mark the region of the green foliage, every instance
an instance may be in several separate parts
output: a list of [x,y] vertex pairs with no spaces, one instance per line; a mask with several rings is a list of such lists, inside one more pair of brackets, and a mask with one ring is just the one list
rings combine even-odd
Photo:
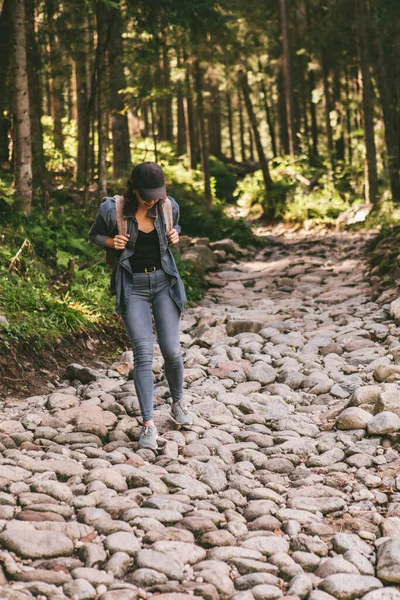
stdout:
[[[271,175],[273,182],[273,188],[269,202],[274,203],[276,207],[275,216],[283,221],[302,224],[311,221],[317,223],[332,224],[342,212],[351,207],[353,203],[363,203],[361,174],[359,169],[339,163],[335,170],[334,174],[330,173],[327,165],[323,164],[319,167],[311,167],[303,156],[295,159],[286,157],[273,160],[271,166]],[[235,193],[239,205],[247,209],[250,214],[267,208],[262,172],[259,170],[252,174],[246,175],[244,179],[238,183]]]
[[215,178],[215,191],[216,197],[223,201],[229,202],[233,202],[233,196],[237,183],[237,179],[234,175],[223,162],[214,156],[210,156],[209,160],[211,176]]

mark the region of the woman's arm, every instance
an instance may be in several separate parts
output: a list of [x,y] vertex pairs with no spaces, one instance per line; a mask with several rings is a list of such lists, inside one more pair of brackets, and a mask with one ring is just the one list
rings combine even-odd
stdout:
[[173,227],[179,235],[181,232],[181,227],[179,223],[180,213],[180,209],[178,203],[171,197],[169,197],[169,198],[171,202],[173,217]]
[[90,240],[104,250],[113,247],[113,239],[110,234],[112,233],[112,226],[110,216],[110,202],[108,199],[104,199],[100,205],[95,219],[89,231],[89,236]]

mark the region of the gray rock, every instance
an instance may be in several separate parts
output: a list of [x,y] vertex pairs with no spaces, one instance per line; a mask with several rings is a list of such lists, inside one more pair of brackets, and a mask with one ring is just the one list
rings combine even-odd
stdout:
[[257,585],[251,590],[255,600],[274,600],[282,597],[283,595],[281,590],[277,587],[269,585]]
[[114,580],[113,575],[104,571],[99,570],[95,568],[82,567],[78,567],[72,571],[72,575],[74,579],[83,579],[95,586],[102,585],[110,585]]
[[266,556],[270,556],[279,552],[288,552],[289,548],[289,544],[287,540],[281,537],[275,536],[256,536],[248,539],[242,542],[241,546],[248,549],[255,550]]
[[336,427],[342,430],[365,429],[368,423],[372,418],[372,414],[358,407],[350,407],[341,412],[336,421]]
[[364,596],[363,596],[362,600],[400,600],[400,591],[392,586],[387,588],[383,588],[370,592]]
[[287,595],[292,596],[297,596],[303,598],[307,597],[311,592],[313,588],[313,584],[312,581],[308,575],[303,575],[301,574],[294,577],[291,582],[288,590]]
[[163,553],[152,550],[140,550],[136,557],[136,563],[139,568],[143,568],[152,569],[161,573],[163,573],[170,579],[175,579],[179,581],[183,580],[183,572],[181,564],[177,562],[174,558],[167,556]]
[[383,411],[376,415],[369,421],[367,426],[367,430],[370,435],[381,435],[393,433],[400,430],[400,417],[394,413],[389,411]]
[[134,571],[130,577],[129,580],[133,583],[139,587],[146,587],[165,583],[169,580],[165,574],[155,570],[146,568],[139,568]]
[[83,579],[76,579],[76,580],[66,583],[63,588],[64,594],[73,600],[91,600],[96,598],[96,590],[87,580]]
[[377,570],[377,574],[379,578],[388,583],[400,583],[400,536],[396,536],[391,538],[379,546],[378,551]]
[[352,600],[355,598],[361,597],[371,591],[381,588],[382,584],[377,578],[373,577],[354,574],[335,574],[329,576],[319,584],[319,588],[335,597],[339,600]]
[[135,556],[138,551],[140,550],[141,546],[139,541],[134,534],[120,531],[112,534],[107,537],[104,543],[107,550],[112,554],[119,552],[123,552],[131,556]]
[[51,531],[40,531],[23,522],[15,521],[10,521],[6,526],[5,530],[0,534],[0,543],[6,548],[25,558],[49,558],[61,556],[69,556],[73,553],[74,547],[72,541],[64,535]]
[[353,534],[345,533],[337,533],[332,539],[333,546],[335,550],[339,553],[343,553],[349,550],[355,550],[359,552],[364,556],[368,556],[372,554],[372,550],[370,546],[357,535]]

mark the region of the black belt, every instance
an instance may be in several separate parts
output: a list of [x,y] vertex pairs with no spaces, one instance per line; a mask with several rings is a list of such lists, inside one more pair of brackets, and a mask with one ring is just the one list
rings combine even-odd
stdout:
[[146,267],[142,269],[137,271],[133,271],[133,273],[145,273],[149,274],[154,272],[160,269],[162,267],[160,266],[153,266],[149,267]]

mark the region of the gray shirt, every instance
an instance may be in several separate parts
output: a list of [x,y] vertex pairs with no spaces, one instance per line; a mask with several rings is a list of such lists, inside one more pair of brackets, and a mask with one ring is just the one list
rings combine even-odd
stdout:
[[[148,215],[154,218],[154,224],[158,235],[160,246],[161,262],[163,270],[171,276],[170,295],[182,313],[185,311],[187,301],[184,286],[178,271],[173,255],[169,246],[166,231],[166,226],[163,212],[160,208],[158,202],[148,211]],[[110,292],[116,295],[116,312],[124,315],[125,307],[125,301],[124,290],[127,290],[127,278],[132,277],[132,273],[129,258],[134,255],[136,242],[138,234],[138,225],[135,215],[124,212],[127,219],[127,226],[130,237],[125,248],[120,254],[112,275],[110,285]],[[116,206],[114,197],[105,197],[101,203],[96,217],[89,231],[89,239],[105,251],[106,248],[105,242],[108,237],[114,237],[117,232]],[[173,220],[173,226],[177,232],[181,232],[179,221],[180,212],[178,204],[173,198],[169,197],[172,206]]]

